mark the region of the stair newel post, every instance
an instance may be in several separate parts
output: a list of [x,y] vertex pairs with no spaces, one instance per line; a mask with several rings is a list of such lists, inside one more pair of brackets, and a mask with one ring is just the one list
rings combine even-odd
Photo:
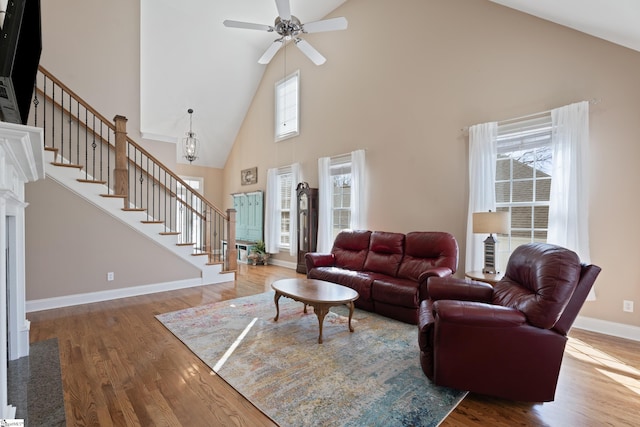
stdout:
[[123,116],[117,115],[114,117],[115,127],[115,160],[114,177],[115,181],[114,192],[116,195],[125,196],[125,207],[129,206],[128,195],[128,182],[127,159],[126,147],[127,141],[127,133],[126,128],[127,118]]
[[237,270],[237,259],[236,236],[236,210],[232,208],[227,209],[227,215],[228,219],[227,226],[227,234],[228,238],[227,247],[227,252],[225,260],[226,270],[230,271]]

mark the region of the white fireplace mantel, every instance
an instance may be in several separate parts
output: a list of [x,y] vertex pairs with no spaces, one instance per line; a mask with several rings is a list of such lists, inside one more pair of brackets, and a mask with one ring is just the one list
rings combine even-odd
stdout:
[[7,361],[29,355],[29,322],[26,318],[25,265],[25,217],[24,212],[27,205],[24,198],[24,183],[35,181],[45,177],[44,162],[43,130],[39,128],[0,122],[0,319],[8,319],[0,322],[0,330],[2,335],[0,353],[0,419],[12,419],[16,409],[7,401]]

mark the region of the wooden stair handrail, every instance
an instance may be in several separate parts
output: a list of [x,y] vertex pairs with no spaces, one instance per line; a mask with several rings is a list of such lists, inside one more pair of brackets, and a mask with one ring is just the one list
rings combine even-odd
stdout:
[[[125,140],[159,166],[178,182],[183,186],[196,195],[206,204],[225,219],[228,219],[227,214],[223,212],[201,194],[195,190],[154,156],[128,136]],[[106,124],[112,131],[116,132],[116,126],[109,120],[95,110],[78,95],[70,89],[40,65],[39,70],[57,85],[67,92],[88,111]],[[80,119],[73,113],[69,110],[64,109],[59,103],[38,89],[40,93],[53,104],[58,106],[63,111],[67,112],[70,117],[74,117],[78,123],[82,123]],[[99,137],[104,144],[115,148],[115,146],[100,136]],[[88,129],[86,125],[83,126]],[[91,130],[94,134],[96,132]]]
[[86,101],[65,85],[47,70],[43,66],[39,65],[39,69],[42,73],[65,91],[69,93],[72,97],[91,113],[102,121],[114,131],[115,131],[115,125],[109,120],[102,115],[89,105]]

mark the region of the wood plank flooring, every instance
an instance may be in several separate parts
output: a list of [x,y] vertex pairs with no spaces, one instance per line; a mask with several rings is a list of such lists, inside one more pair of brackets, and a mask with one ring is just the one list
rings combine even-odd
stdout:
[[[58,337],[67,426],[271,426],[275,424],[217,376],[153,317],[158,314],[267,291],[275,279],[301,276],[293,270],[275,266],[240,266],[236,281],[232,282],[39,312],[29,313],[32,342]],[[442,426],[640,426],[640,343],[574,329],[564,360],[555,402],[540,404],[525,404],[469,394],[444,422]]]

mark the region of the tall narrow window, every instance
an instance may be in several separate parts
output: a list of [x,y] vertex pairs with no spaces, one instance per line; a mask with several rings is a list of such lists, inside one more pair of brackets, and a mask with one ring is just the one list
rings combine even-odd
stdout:
[[275,86],[275,140],[279,141],[299,135],[299,96],[300,70],[297,71],[277,82]]
[[351,193],[352,185],[351,164],[350,157],[343,158],[332,161],[330,168],[330,172],[332,187],[331,192],[332,196],[331,211],[332,209],[331,222],[332,237],[334,239],[340,231],[350,227],[351,215]]
[[498,126],[496,172],[495,190],[496,194],[496,210],[510,212],[511,227],[509,236],[499,236],[498,259],[499,265],[505,266],[513,249],[522,244],[532,242],[547,242],[551,180],[552,176],[551,117],[547,113],[543,117],[510,123]]
[[292,187],[292,174],[290,171],[278,175],[278,187],[280,207],[280,240],[279,244],[281,248],[290,248],[291,224],[291,201]]

